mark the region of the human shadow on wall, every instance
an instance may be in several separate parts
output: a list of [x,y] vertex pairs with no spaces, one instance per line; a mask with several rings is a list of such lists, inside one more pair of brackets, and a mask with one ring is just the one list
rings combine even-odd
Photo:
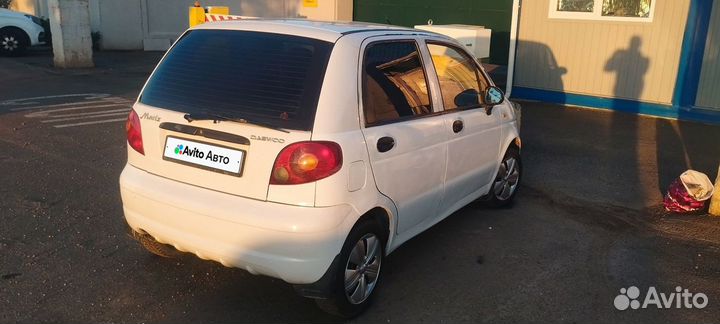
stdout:
[[616,78],[613,95],[614,93],[613,109],[635,113],[639,113],[639,102],[640,96],[644,87],[644,78],[649,66],[649,59],[641,54],[640,50],[642,43],[640,36],[633,36],[627,49],[617,50],[606,63],[604,71],[616,73]]
[[637,115],[640,111],[640,100],[645,84],[645,76],[649,67],[649,58],[641,54],[642,40],[639,36],[632,36],[626,49],[618,49],[606,62],[603,70],[615,73],[615,81],[611,106],[613,110],[608,133],[608,156],[602,157],[623,169],[615,171],[616,175],[623,178],[624,188],[619,190],[618,195],[627,195],[636,200],[639,207],[646,201],[650,194],[647,189],[648,179],[640,174],[646,169],[645,163],[652,160],[651,153],[645,150],[639,144],[640,138],[644,136],[641,118]]

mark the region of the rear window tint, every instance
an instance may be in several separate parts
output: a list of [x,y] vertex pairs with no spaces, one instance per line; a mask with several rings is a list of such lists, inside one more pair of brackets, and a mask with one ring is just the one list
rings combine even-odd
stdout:
[[156,107],[190,113],[215,113],[261,121],[279,127],[304,130],[311,129],[332,43],[319,40],[296,36],[256,32],[224,30],[201,30],[188,31],[178,42],[157,68],[143,91],[140,102]]

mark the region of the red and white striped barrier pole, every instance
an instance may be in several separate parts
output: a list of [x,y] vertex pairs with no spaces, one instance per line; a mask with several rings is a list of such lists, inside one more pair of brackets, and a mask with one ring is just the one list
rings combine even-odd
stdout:
[[232,15],[210,14],[205,14],[205,21],[208,22],[224,21],[233,20],[238,20],[251,19],[255,17]]

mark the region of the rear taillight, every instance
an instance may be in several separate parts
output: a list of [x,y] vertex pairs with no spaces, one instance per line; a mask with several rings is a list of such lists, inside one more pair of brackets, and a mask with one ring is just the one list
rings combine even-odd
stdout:
[[282,185],[293,184],[301,184],[316,181],[327,177],[337,172],[342,167],[342,151],[340,147],[337,143],[324,141],[315,141],[311,142],[300,142],[289,145],[282,150],[276,159],[270,179],[270,184]]
[[144,155],[144,151],[139,117],[133,108],[130,113],[126,122],[126,131],[128,144],[135,150],[140,153]]

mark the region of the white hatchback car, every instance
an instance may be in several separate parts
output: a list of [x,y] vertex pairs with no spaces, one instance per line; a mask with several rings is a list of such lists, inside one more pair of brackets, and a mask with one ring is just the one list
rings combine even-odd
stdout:
[[204,24],[188,30],[171,48],[149,78],[127,121],[128,162],[119,179],[125,216],[135,236],[149,251],[166,257],[176,250],[292,283],[300,294],[317,300],[322,309],[346,317],[357,315],[366,307],[380,279],[383,258],[399,246],[472,201],[483,197],[490,205],[501,206],[513,200],[521,178],[519,112],[461,45],[443,35],[393,26],[299,20],[248,20]]
[[21,55],[25,51],[27,47],[40,44],[46,42],[46,35],[42,20],[38,17],[2,8],[0,8],[0,55],[7,56],[12,56]]

